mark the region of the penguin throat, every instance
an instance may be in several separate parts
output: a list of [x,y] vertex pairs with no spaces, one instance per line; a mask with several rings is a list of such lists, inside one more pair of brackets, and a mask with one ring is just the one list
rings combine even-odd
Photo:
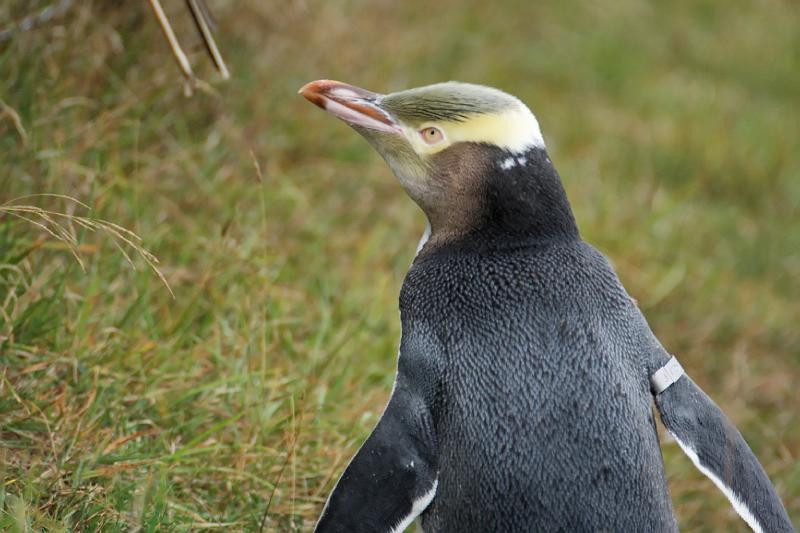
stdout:
[[[467,177],[462,175],[449,179],[450,183],[459,182],[459,187],[449,187],[454,196],[462,196],[458,202],[448,203],[445,209],[425,209],[432,226],[431,242],[469,241],[484,247],[506,246],[549,241],[579,239],[579,232],[569,203],[559,176],[543,148],[534,147],[523,153],[512,153],[490,145],[476,145],[472,148],[481,152],[479,165],[471,164]],[[469,158],[464,154],[460,154],[463,162]]]

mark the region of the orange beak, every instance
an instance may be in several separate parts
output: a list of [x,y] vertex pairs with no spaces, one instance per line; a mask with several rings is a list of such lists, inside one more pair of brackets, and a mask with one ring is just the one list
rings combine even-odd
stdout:
[[351,125],[389,133],[400,134],[402,130],[394,119],[378,105],[382,95],[354,86],[333,80],[318,80],[307,84],[300,89],[299,93],[311,102],[340,119]]

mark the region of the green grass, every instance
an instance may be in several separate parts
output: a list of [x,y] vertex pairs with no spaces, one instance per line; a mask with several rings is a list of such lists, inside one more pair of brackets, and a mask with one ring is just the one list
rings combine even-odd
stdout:
[[[91,206],[90,212],[51,196],[25,200],[40,207],[109,220],[139,233],[175,292],[174,300],[146,264],[133,256],[135,270],[106,237],[73,227],[87,268],[84,273],[65,247],[29,223],[0,214],[0,529],[48,531],[259,530],[296,531],[309,529],[333,483],[382,410],[392,384],[398,338],[397,295],[424,221],[380,160],[357,135],[294,94],[304,82],[328,76],[384,92],[452,78],[499,86],[523,98],[536,112],[585,237],[608,255],[663,342],[741,429],[779,490],[795,523],[800,521],[800,177],[800,31],[800,14],[793,2],[640,2],[536,4],[527,2],[212,2],[222,30],[220,43],[234,76],[215,93],[183,98],[178,71],[144,2],[80,2],[67,19],[0,45],[0,197],[0,204],[27,194],[68,194]],[[681,528],[690,531],[746,531],[725,500],[672,443],[663,443],[666,467]],[[44,3],[13,1],[0,7],[0,26]],[[179,2],[171,11],[185,42],[198,45]],[[208,61],[196,45],[190,55],[202,76],[214,78]]]

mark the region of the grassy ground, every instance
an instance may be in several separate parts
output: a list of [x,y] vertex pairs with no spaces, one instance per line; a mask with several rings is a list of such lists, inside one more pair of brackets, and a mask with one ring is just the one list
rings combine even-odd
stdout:
[[[0,220],[0,529],[33,530],[307,530],[329,489],[382,410],[391,386],[398,338],[397,293],[424,221],[379,159],[358,136],[295,95],[302,83],[325,76],[384,91],[449,79],[495,84],[525,99],[539,117],[554,161],[560,170],[585,238],[608,254],[665,345],[739,426],[774,481],[796,524],[800,519],[800,256],[800,13],[790,1],[565,3],[348,1],[246,2],[212,1],[222,29],[221,43],[235,78],[212,93],[183,98],[176,69],[144,2],[80,2],[62,22],[18,35],[0,49],[0,204],[30,193],[70,194],[91,207],[91,212],[54,197],[37,197],[18,202],[111,220],[137,232],[159,260],[175,299],[135,253],[133,270],[107,237],[73,226],[87,271],[41,229],[6,214]],[[671,442],[662,445],[679,523],[688,531],[745,531],[726,501]],[[0,27],[44,2],[10,1],[0,6]],[[187,42],[196,44],[180,2],[167,2]],[[214,77],[201,49],[190,53],[203,76]]]

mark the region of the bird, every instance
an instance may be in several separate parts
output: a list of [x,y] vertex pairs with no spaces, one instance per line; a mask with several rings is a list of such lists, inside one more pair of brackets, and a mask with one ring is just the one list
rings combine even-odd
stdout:
[[382,95],[339,81],[317,80],[302,87],[298,93],[355,129],[384,159],[405,190],[426,215],[427,226],[399,294],[401,337],[394,386],[382,416],[332,489],[314,529],[318,532],[401,532],[418,518],[424,532],[677,531],[677,523],[667,485],[653,405],[666,429],[695,464],[723,492],[742,519],[756,532],[793,532],[789,517],[769,478],[739,431],[662,345],[604,255],[582,239],[562,182],[549,156],[536,117],[520,99],[493,87],[457,82],[446,82]]

